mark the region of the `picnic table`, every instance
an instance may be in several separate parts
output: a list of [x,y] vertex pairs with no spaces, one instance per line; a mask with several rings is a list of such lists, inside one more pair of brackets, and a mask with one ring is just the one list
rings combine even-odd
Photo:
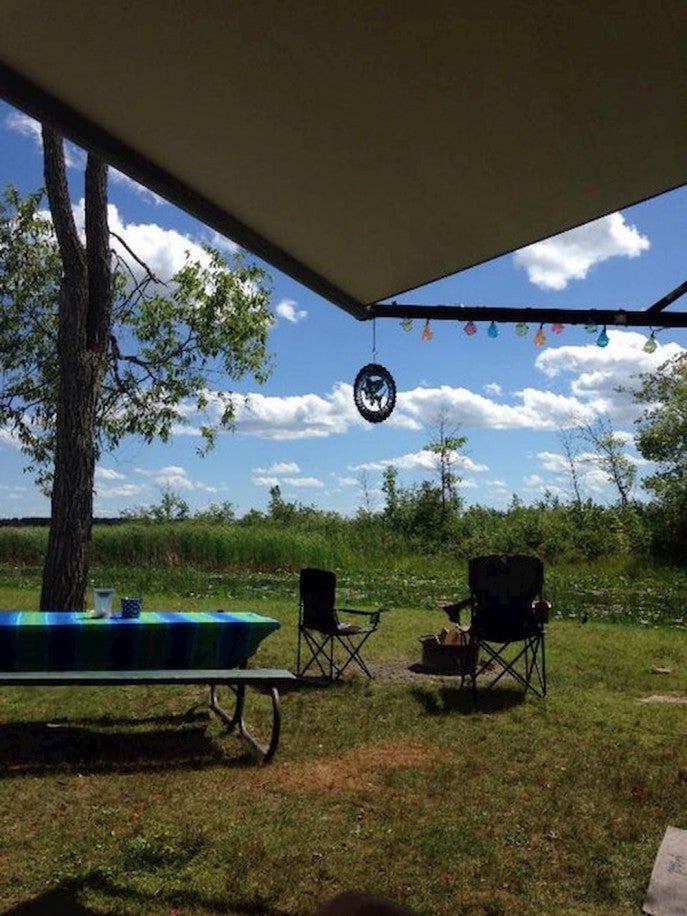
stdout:
[[[291,672],[281,669],[251,669],[246,666],[262,641],[281,625],[278,620],[249,611],[143,611],[138,618],[95,617],[89,612],[0,611],[0,686],[79,686],[157,684],[201,684],[210,687],[209,707],[231,729],[235,728],[260,754],[265,762],[271,759],[278,747],[281,725],[279,690],[295,679]],[[257,742],[244,721],[245,695],[247,686],[270,692],[272,702],[271,734],[267,746]],[[235,699],[233,711],[228,713],[220,704],[217,691],[220,686],[230,687]]]

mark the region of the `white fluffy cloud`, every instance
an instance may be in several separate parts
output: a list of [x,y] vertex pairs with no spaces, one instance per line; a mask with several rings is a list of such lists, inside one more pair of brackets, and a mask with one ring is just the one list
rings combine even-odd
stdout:
[[98,484],[96,490],[96,496],[100,499],[110,499],[125,498],[129,499],[140,495],[144,491],[144,487],[130,483],[111,486],[106,484]]
[[589,419],[593,417],[593,410],[579,398],[531,387],[515,392],[516,403],[511,404],[501,403],[461,387],[442,386],[438,388],[418,388],[398,394],[397,405],[401,412],[414,421],[415,428],[426,426],[430,419],[439,410],[449,425],[467,430],[478,428],[501,429],[555,429],[569,424],[571,416],[576,415]]
[[298,464],[294,462],[276,462],[265,468],[254,468],[252,473],[266,475],[293,474],[300,474],[300,468]]
[[[534,364],[544,381],[513,392],[508,396],[491,386],[492,397],[463,387],[419,387],[398,392],[396,407],[384,427],[417,431],[431,428],[440,415],[449,426],[469,433],[474,429],[553,431],[592,422],[601,415],[608,416],[614,425],[631,425],[641,411],[631,395],[641,373],[651,371],[684,349],[674,343],[662,345],[651,355],[642,350],[647,337],[639,332],[611,329],[609,347],[599,348],[592,338],[588,344],[558,347],[545,350],[537,356]],[[309,393],[284,396],[269,396],[252,392],[236,402],[236,431],[240,434],[276,440],[314,439],[345,434],[353,427],[370,430],[355,408],[350,383],[339,382],[326,394]],[[208,413],[210,420],[222,406],[213,392],[207,391]],[[199,435],[190,407],[187,415],[192,424],[178,431],[187,435]],[[260,472],[266,477],[290,472],[268,468]],[[558,390],[551,390],[554,379],[558,381]]]
[[236,407],[236,429],[240,433],[280,440],[312,438],[321,438],[346,432],[353,424],[363,425],[363,421],[358,415],[353,402],[351,385],[338,383],[328,395],[306,394],[281,397],[252,393]]
[[16,432],[12,429],[8,427],[2,427],[0,430],[0,444],[7,445],[18,450],[21,448],[21,442]]
[[8,485],[2,484],[0,486],[0,493],[4,504],[6,504],[25,500],[28,490],[25,486]]
[[164,489],[191,491],[201,491],[211,493],[217,492],[217,488],[198,481],[191,480],[183,467],[177,466],[166,466],[156,469],[137,468],[136,472],[140,475],[151,480],[155,485]]
[[252,480],[253,484],[259,487],[271,488],[280,484],[280,479],[275,476],[270,477],[259,475],[253,477]]
[[[677,343],[661,344],[652,355],[642,351],[647,335],[632,331],[611,329],[609,347],[599,348],[591,337],[588,344],[549,348],[538,354],[534,364],[543,382],[506,394],[491,385],[492,397],[461,386],[419,387],[398,392],[396,408],[384,428],[417,431],[431,428],[441,415],[448,425],[470,434],[473,429],[555,431],[593,422],[599,415],[608,416],[615,428],[629,429],[641,411],[630,393],[640,373],[652,370],[684,350]],[[326,394],[309,393],[281,396],[252,393],[236,398],[235,431],[240,435],[276,440],[320,439],[342,435],[354,428],[368,432],[372,427],[361,419],[355,407],[350,383],[339,382]],[[264,478],[260,485],[273,485],[286,476],[295,479],[301,477],[301,469],[296,463],[287,461],[252,470],[254,478]],[[158,486],[187,490],[198,488],[182,468],[158,470]],[[190,425],[175,430],[175,434],[201,436],[192,406],[184,408]],[[207,419],[216,421],[222,406],[215,392],[207,391]],[[431,467],[430,453],[419,453],[415,457],[401,456],[402,466]],[[19,443],[9,429],[0,429],[0,443],[17,447]],[[108,469],[99,468],[100,482],[107,481]],[[485,468],[464,466],[467,473]],[[390,461],[374,462],[374,470]]]
[[[389,465],[405,470],[437,471],[437,456],[424,449],[419,451],[379,461],[367,462],[352,466],[351,470],[360,471],[382,471]],[[469,456],[453,452],[455,470],[467,472],[482,472],[488,470],[488,466],[474,462]]]
[[359,486],[361,482],[358,478],[336,475],[338,474],[333,474],[332,476],[335,482],[339,486],[344,487],[355,486]]
[[565,289],[570,280],[584,279],[592,267],[612,257],[636,257],[650,247],[650,241],[633,226],[626,223],[623,215],[617,212],[546,240],[534,244],[515,253],[513,257],[515,265],[525,270],[531,283],[541,288],[560,290]]
[[276,462],[266,468],[257,467],[252,469],[252,481],[254,485],[267,488],[288,486],[298,488],[322,489],[325,485],[319,478],[312,476],[301,476],[299,464],[292,462]]
[[14,132],[30,138],[38,145],[42,145],[41,136],[41,126],[39,122],[29,116],[17,111],[13,111],[8,114],[5,120],[6,127]]
[[[201,244],[173,229],[166,229],[155,223],[129,223],[125,222],[114,204],[108,204],[108,223],[112,234],[111,247],[127,266],[136,283],[143,279],[145,272],[140,262],[147,266],[154,276],[163,283],[169,282],[175,273],[185,265],[187,257],[204,265],[209,263],[210,257]],[[73,208],[75,222],[82,239],[85,237],[84,222],[84,199],[82,198]],[[51,218],[48,210],[42,212],[45,217]]]
[[102,466],[97,466],[95,470],[95,480],[126,480],[126,475],[111,468],[106,468]]
[[[612,329],[608,331],[609,347],[599,348],[593,342],[585,346],[564,346],[545,350],[536,358],[535,365],[549,379],[570,376],[572,419],[578,419],[585,422],[601,414],[607,414],[615,423],[631,423],[639,415],[638,406],[633,402],[632,391],[637,387],[639,374],[649,372],[655,372],[660,365],[682,352],[683,348],[674,343],[660,344],[654,353],[644,353],[643,347],[647,339],[645,335],[634,331],[621,331]],[[574,402],[585,405],[586,410],[578,414]]]
[[295,300],[289,299],[282,299],[275,307],[276,314],[287,321],[295,324],[307,317],[307,311],[302,309],[298,309]]
[[95,470],[95,491],[97,499],[114,499],[123,498],[130,499],[138,496],[145,490],[145,486],[139,483],[127,482],[127,475],[114,469],[98,465]]
[[[201,245],[173,229],[165,229],[154,223],[127,223],[121,216],[116,206],[108,204],[108,220],[111,232],[121,238],[138,259],[148,266],[152,273],[163,282],[167,282],[186,262],[187,255],[203,264],[209,263],[209,257]],[[112,247],[128,265],[137,280],[144,274],[142,268],[115,236],[112,240]],[[74,208],[77,225],[83,233],[84,217],[84,202],[82,198]]]

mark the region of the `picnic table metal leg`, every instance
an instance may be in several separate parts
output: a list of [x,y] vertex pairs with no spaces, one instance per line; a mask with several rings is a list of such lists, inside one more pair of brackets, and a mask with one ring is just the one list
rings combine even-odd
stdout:
[[268,763],[275,753],[279,744],[281,728],[281,709],[278,688],[270,687],[272,710],[272,724],[270,740],[267,746],[259,742],[246,726],[244,716],[246,685],[240,684],[235,686],[228,685],[235,696],[235,705],[233,713],[229,713],[220,705],[217,694],[217,685],[210,685],[210,707],[225,723],[230,731],[238,725],[239,734],[262,756],[264,763]]

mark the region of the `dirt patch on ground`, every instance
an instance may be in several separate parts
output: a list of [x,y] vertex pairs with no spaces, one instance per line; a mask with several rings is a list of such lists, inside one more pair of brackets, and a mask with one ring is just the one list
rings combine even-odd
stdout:
[[341,755],[327,757],[297,765],[288,763],[272,767],[261,775],[266,777],[265,784],[277,785],[300,790],[311,790],[316,792],[335,791],[357,791],[377,788],[387,771],[402,767],[433,766],[446,761],[446,750],[419,741],[387,741],[374,744],[358,746]]
[[385,683],[415,683],[442,682],[449,683],[455,686],[460,686],[461,677],[457,675],[441,675],[435,674],[423,668],[421,664],[416,662],[411,664],[390,661],[368,664],[374,680]]
[[639,699],[639,702],[644,703],[662,703],[683,704],[687,704],[687,695],[671,694],[667,695],[653,695],[645,697]]

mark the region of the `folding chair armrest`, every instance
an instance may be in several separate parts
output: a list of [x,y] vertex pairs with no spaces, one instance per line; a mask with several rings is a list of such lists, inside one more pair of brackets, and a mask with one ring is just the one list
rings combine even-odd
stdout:
[[444,611],[452,622],[456,623],[460,623],[460,616],[463,609],[471,605],[473,600],[471,596],[458,602],[453,602],[441,600],[436,602],[436,606]]
[[353,614],[370,616],[377,615],[383,611],[389,610],[386,608],[382,608],[374,610],[364,610],[348,608],[337,608],[337,613]]
[[377,626],[379,623],[381,613],[388,611],[390,608],[380,608],[374,611],[346,608],[337,608],[337,613],[349,614],[367,616],[370,620],[371,625]]

